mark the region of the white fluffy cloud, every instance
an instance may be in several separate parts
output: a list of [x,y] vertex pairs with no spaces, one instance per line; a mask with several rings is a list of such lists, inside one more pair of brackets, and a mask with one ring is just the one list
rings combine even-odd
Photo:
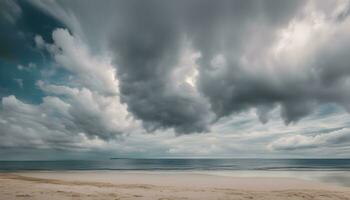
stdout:
[[14,147],[19,148],[34,148],[43,149],[48,148],[67,149],[94,148],[98,147],[100,139],[97,136],[88,138],[83,131],[73,131],[67,129],[71,123],[69,117],[69,109],[70,105],[62,101],[56,97],[45,97],[42,104],[38,105],[32,105],[21,102],[15,96],[10,96],[2,98],[2,108],[0,118],[0,130],[2,133],[0,136],[0,146],[3,148],[7,147],[8,148]]
[[118,94],[118,82],[114,68],[110,63],[109,57],[103,57],[91,55],[88,48],[81,42],[64,29],[57,29],[52,33],[53,40],[53,44],[48,44],[39,36],[35,37],[37,47],[44,51],[48,51],[58,66],[63,68],[69,72],[67,80],[64,84],[51,84],[49,80],[39,80],[36,85],[46,96],[42,99],[42,103],[36,105],[25,103],[19,100],[14,96],[9,96],[2,99],[0,114],[1,125],[0,132],[5,134],[0,135],[0,145],[4,147],[10,147],[23,146],[35,148],[93,148],[101,147],[109,140],[115,139],[119,136],[135,132],[139,127],[139,123],[128,114],[126,104],[121,104]]
[[92,55],[89,49],[79,38],[72,35],[65,29],[55,29],[52,34],[53,44],[47,44],[39,34],[35,38],[35,42],[38,48],[48,51],[52,56],[57,64],[75,75],[75,79],[70,80],[78,86],[90,88],[103,94],[114,95],[118,94],[118,82],[115,69],[111,63],[111,58],[106,55],[98,56],[100,55]]
[[315,148],[330,147],[334,146],[337,147],[347,145],[349,145],[350,141],[350,132],[349,128],[344,128],[339,130],[333,131],[329,133],[319,134],[312,136],[300,135],[300,134],[284,137],[282,137],[274,141],[268,145],[269,148],[273,150],[299,150],[307,148]]

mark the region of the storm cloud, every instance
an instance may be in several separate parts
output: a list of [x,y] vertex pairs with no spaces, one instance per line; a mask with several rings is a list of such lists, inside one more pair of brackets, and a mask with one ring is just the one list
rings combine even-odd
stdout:
[[[261,122],[266,123],[269,119],[269,112],[276,107],[280,107],[282,117],[286,124],[296,122],[313,112],[318,106],[329,103],[335,103],[349,110],[349,91],[350,59],[347,53],[350,48],[349,34],[350,21],[348,17],[349,3],[345,0],[332,4],[326,1],[292,1],[284,2],[271,0],[261,1],[199,1],[195,0],[185,1],[165,1],[149,0],[147,1],[103,1],[103,3],[92,1],[61,1],[57,2],[33,1],[33,4],[65,23],[76,35],[90,44],[109,51],[112,55],[119,83],[121,101],[127,105],[128,111],[143,122],[145,128],[150,131],[161,128],[173,128],[178,133],[204,132],[209,130],[212,123],[225,116],[229,116],[255,108]],[[96,13],[95,9],[104,11]]]

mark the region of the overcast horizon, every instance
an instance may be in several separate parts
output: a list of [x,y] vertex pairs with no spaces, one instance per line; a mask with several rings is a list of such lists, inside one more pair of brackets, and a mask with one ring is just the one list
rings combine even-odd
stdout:
[[143,0],[104,0],[100,1],[86,0],[30,0],[26,1],[2,0],[0,7],[0,160],[107,159],[111,157],[140,158],[346,158],[350,156],[350,4],[349,0],[310,0],[306,1],[252,0]]

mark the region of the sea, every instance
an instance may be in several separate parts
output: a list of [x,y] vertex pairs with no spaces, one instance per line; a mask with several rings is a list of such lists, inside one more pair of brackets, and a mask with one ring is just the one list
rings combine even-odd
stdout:
[[350,187],[350,159],[172,159],[137,159],[114,158],[103,160],[63,160],[41,161],[0,161],[0,172],[31,171],[35,170],[42,171],[78,171],[82,170],[99,171],[116,171],[138,173],[138,172],[147,173],[193,173],[214,175],[223,176],[246,177],[288,177],[327,182],[334,183],[344,186]]

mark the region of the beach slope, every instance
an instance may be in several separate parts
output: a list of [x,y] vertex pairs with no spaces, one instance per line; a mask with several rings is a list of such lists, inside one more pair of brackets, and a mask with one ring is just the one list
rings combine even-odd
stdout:
[[311,181],[289,178],[256,178],[228,177],[198,174],[184,173],[145,173],[107,172],[36,172],[14,173],[0,173],[0,199],[28,199],[43,200],[49,199],[54,200],[83,199],[127,200],[127,199],[150,200],[176,200],[195,199],[201,200],[230,199],[241,200],[246,199],[279,200],[283,199],[294,200],[306,200],[310,199],[331,200],[350,200],[350,191],[348,188]]

